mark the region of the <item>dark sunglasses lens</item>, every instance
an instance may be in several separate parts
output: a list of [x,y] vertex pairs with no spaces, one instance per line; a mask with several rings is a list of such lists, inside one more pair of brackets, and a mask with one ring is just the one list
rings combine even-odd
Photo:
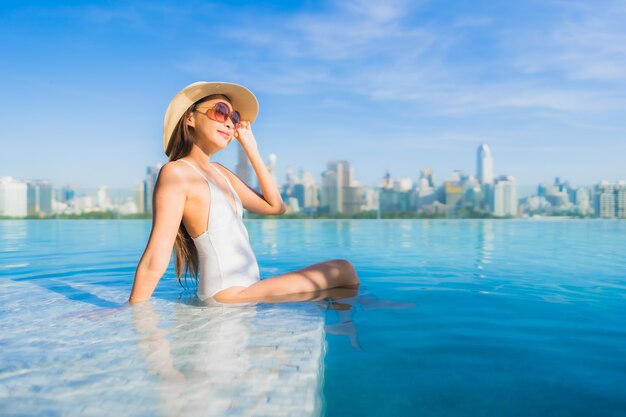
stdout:
[[235,110],[232,114],[232,120],[235,125],[240,123],[241,119],[240,114],[236,111]]
[[215,109],[215,116],[217,120],[221,122],[225,122],[229,116],[230,110],[226,104],[221,102],[216,104]]

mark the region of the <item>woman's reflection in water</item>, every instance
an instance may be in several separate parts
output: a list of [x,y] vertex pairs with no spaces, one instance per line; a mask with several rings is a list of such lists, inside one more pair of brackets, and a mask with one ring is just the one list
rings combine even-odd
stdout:
[[[311,313],[302,312],[304,320],[294,322],[301,310],[292,310],[293,315],[280,311],[274,316],[257,317],[259,303],[316,302],[321,309],[331,309],[337,313],[338,322],[324,327],[327,333],[347,336],[355,349],[362,350],[357,338],[356,327],[352,319],[353,307],[358,304],[364,309],[410,307],[415,303],[400,303],[378,299],[372,295],[358,295],[358,288],[335,288],[316,292],[267,297],[243,304],[230,305],[222,303],[206,308],[189,308],[188,304],[203,304],[195,297],[176,304],[172,317],[171,336],[159,317],[151,300],[131,306],[133,322],[138,335],[138,350],[146,362],[150,373],[158,376],[157,397],[164,415],[184,415],[188,417],[196,415],[255,415],[262,412],[286,411],[287,401],[298,395],[295,389],[312,404],[309,415],[319,415],[321,408],[321,385],[324,372],[318,368],[323,366],[323,320],[311,320]],[[288,387],[293,390],[283,393]]]

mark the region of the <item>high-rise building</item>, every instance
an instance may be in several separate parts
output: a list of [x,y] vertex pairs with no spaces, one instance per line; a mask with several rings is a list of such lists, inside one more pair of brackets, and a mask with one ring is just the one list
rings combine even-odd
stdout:
[[71,205],[76,195],[76,191],[72,185],[64,185],[60,190],[58,194],[58,200],[62,203],[69,205],[67,206]]
[[429,188],[434,188],[435,184],[434,175],[431,169],[427,167],[425,167],[421,170],[420,177],[419,187],[420,189]]
[[247,184],[251,185],[252,177],[252,168],[249,162],[248,156],[243,147],[239,146],[238,149],[238,153],[237,164],[235,170],[237,176],[243,181]]
[[145,196],[144,183],[140,181],[140,182],[136,183],[134,191],[134,196],[133,200],[137,208],[137,213],[142,213],[146,212],[145,207]]
[[99,209],[105,210],[109,208],[109,201],[107,189],[107,186],[103,185],[98,187],[97,192],[97,205]]
[[626,181],[621,181],[617,183],[616,202],[616,214],[618,218],[626,218]]
[[27,214],[30,216],[51,214],[53,210],[52,211],[53,190],[50,182],[43,180],[31,180],[27,181]]
[[318,200],[318,192],[313,175],[300,169],[300,179],[294,183],[292,190],[292,196],[298,199],[299,206],[304,212],[311,213],[316,211],[319,203]]
[[575,196],[576,209],[579,214],[584,215],[590,214],[591,209],[589,188],[579,187],[581,188],[576,189]]
[[516,184],[515,178],[511,176],[500,176],[495,181],[493,189],[493,193],[494,201],[493,205],[494,209],[494,215],[503,217],[504,216],[517,216],[518,206]]
[[462,207],[463,199],[463,189],[461,185],[458,181],[445,181],[444,186],[445,200],[446,212],[448,216],[451,216]]
[[27,183],[23,181],[17,180],[10,177],[0,177],[0,216],[21,217],[27,216]]
[[477,178],[479,182],[483,185],[488,184],[492,184],[494,180],[494,174],[493,161],[490,149],[486,144],[481,144],[477,151]]
[[153,206],[152,205],[154,187],[158,178],[158,175],[163,164],[159,163],[159,164],[152,166],[147,167],[145,180],[144,181],[144,204],[145,212],[152,213]]
[[322,173],[322,206],[327,206],[329,213],[333,214],[342,213],[351,213],[358,212],[361,203],[359,193],[351,191],[349,188],[353,186],[353,171],[348,161],[329,161],[327,164],[327,170]]
[[596,216],[603,218],[626,218],[626,181],[620,181],[614,184],[612,184],[607,181],[601,181],[601,183],[596,186],[595,199],[595,206]]

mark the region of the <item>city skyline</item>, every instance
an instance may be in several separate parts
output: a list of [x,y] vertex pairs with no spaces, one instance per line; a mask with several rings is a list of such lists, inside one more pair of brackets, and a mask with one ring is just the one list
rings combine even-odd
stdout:
[[[127,186],[140,177],[144,167],[165,160],[160,143],[163,113],[174,93],[196,80],[224,80],[244,84],[257,94],[260,102],[259,118],[253,127],[262,155],[277,154],[277,178],[284,178],[289,167],[315,172],[331,158],[350,160],[362,183],[373,187],[388,169],[394,176],[415,178],[423,166],[431,167],[440,177],[458,169],[475,175],[471,156],[480,143],[489,143],[495,160],[494,172],[514,176],[520,185],[538,184],[558,176],[577,184],[594,184],[602,180],[615,181],[626,177],[622,157],[626,152],[626,121],[621,117],[626,104],[625,8],[620,1],[604,0],[591,4],[533,0],[500,7],[492,2],[395,2],[242,2],[235,6],[195,1],[177,6],[174,2],[41,3],[4,2],[0,7],[0,53],[8,58],[0,70],[3,99],[0,105],[0,139],[10,151],[0,154],[0,176],[48,179],[56,184],[74,183],[77,187]],[[234,170],[238,162],[237,142],[213,158]]]
[[[626,218],[626,179],[614,183],[604,180],[591,187],[577,186],[556,177],[553,183],[539,183],[535,192],[523,197],[518,194],[519,187],[515,176],[494,172],[494,161],[488,144],[483,143],[476,150],[475,175],[456,170],[439,184],[432,169],[423,166],[418,182],[408,178],[395,178],[387,171],[381,182],[375,186],[364,185],[358,178],[349,160],[329,160],[318,182],[310,172],[299,169],[297,175],[289,168],[284,183],[275,178],[277,155],[270,153],[265,165],[286,204],[286,213],[310,216],[317,215],[366,215],[386,213],[415,216],[476,217],[494,216],[511,218],[547,215],[572,215],[585,217]],[[17,217],[34,216],[81,215],[94,212],[128,216],[151,214],[154,188],[163,163],[146,167],[144,179],[136,183],[131,192],[111,197],[107,186],[99,186],[96,193],[80,193],[71,184],[55,189],[48,180],[23,180],[0,176],[0,216]],[[251,184],[250,167],[241,153],[235,174]],[[255,189],[261,193],[257,182]]]

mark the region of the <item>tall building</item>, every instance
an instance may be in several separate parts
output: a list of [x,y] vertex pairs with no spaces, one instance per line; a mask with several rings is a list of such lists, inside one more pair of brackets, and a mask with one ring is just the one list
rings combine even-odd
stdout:
[[0,177],[0,216],[23,217],[28,214],[28,184],[24,181],[18,180],[11,177]]
[[603,218],[626,218],[626,181],[620,181],[614,184],[612,184],[607,181],[601,181],[601,183],[596,186],[595,199],[595,208],[596,216]]
[[462,207],[463,201],[463,189],[461,184],[457,181],[445,181],[444,186],[445,200],[446,212],[448,216],[451,216]]
[[329,161],[327,164],[327,170],[322,173],[322,190],[321,194],[322,200],[321,205],[328,208],[329,213],[333,214],[342,213],[353,213],[359,210],[354,207],[356,206],[360,207],[360,196],[358,192],[354,192],[349,189],[353,186],[353,171],[348,161]]
[[109,200],[108,195],[107,186],[103,185],[98,187],[97,192],[97,205],[99,209],[105,210],[109,208]]
[[576,209],[578,213],[582,215],[588,215],[591,211],[590,196],[589,189],[583,187],[579,187],[575,192],[575,197]]
[[163,164],[159,163],[159,164],[152,166],[147,167],[146,173],[146,177],[144,181],[144,204],[145,212],[152,213],[152,207],[153,193],[154,187],[158,178],[158,175]]
[[[271,153],[268,158],[268,162],[267,162],[266,166],[271,178],[276,186],[278,187],[278,184],[276,170],[277,155],[273,153]],[[261,188],[257,177],[257,191],[261,192]]]
[[58,200],[62,203],[69,205],[67,206],[71,205],[76,196],[76,192],[73,186],[71,185],[64,185],[60,190],[58,194]]
[[53,212],[52,208],[53,192],[52,186],[50,182],[43,180],[31,180],[27,181],[27,214],[30,216],[51,214]]
[[0,216],[21,217],[27,216],[27,183],[10,177],[0,177]]
[[295,181],[292,189],[291,196],[295,197],[298,201],[299,206],[304,212],[311,213],[316,211],[319,203],[318,200],[318,192],[313,175],[300,169],[300,179]]
[[477,178],[479,182],[483,185],[488,184],[492,184],[494,180],[494,174],[493,161],[489,147],[485,144],[481,144],[477,151]]
[[434,175],[431,169],[427,167],[424,167],[421,171],[420,176],[419,187],[420,189],[429,188],[435,188],[435,184]]
[[247,184],[251,185],[252,177],[252,168],[249,162],[248,156],[243,148],[240,145],[238,148],[238,153],[237,164],[235,170],[237,176],[243,181]]
[[144,184],[141,180],[140,182],[136,183],[134,191],[134,198],[133,200],[137,208],[137,212],[140,213],[144,213],[146,212],[145,207],[145,197],[144,192],[145,194]]
[[516,184],[515,178],[510,176],[500,176],[495,181],[493,189],[493,195],[494,201],[493,205],[494,209],[494,215],[503,217],[504,216],[517,216],[518,206]]

